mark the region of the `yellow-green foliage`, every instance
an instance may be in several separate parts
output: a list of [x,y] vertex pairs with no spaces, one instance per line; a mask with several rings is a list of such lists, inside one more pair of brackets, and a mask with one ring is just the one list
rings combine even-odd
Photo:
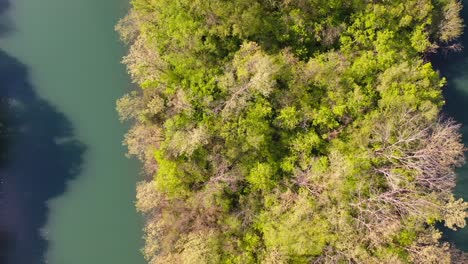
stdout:
[[132,78],[142,89],[120,99],[117,105],[121,119],[136,122],[124,141],[130,153],[142,159],[149,180],[138,186],[137,208],[148,217],[145,233],[146,245],[143,251],[149,263],[433,263],[457,257],[449,245],[440,241],[440,234],[434,225],[440,222],[453,229],[464,226],[468,203],[454,198],[452,192],[455,182],[454,168],[463,164],[463,149],[456,123],[438,118],[443,102],[441,88],[445,83],[429,62],[422,60],[423,54],[451,44],[461,32],[460,3],[455,0],[398,0],[392,1],[331,0],[132,0],[133,8],[117,27],[124,41],[131,46],[124,61]]
[[264,213],[260,214],[258,222],[256,224],[262,233],[267,254],[272,251],[276,251],[292,261],[297,262],[306,263],[310,256],[317,256],[321,254],[327,244],[333,240],[334,236],[330,231],[330,226],[327,220],[320,216],[316,206],[307,193],[304,191],[290,204],[281,201],[277,204],[269,205]]

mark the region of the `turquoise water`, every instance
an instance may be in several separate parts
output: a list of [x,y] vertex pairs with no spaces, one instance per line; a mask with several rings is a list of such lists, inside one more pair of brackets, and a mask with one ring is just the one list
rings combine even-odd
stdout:
[[16,264],[48,263],[53,264],[134,264],[144,263],[140,250],[143,243],[141,239],[142,219],[134,209],[135,189],[139,169],[137,163],[124,157],[125,150],[121,143],[126,128],[119,123],[115,108],[115,101],[131,87],[124,66],[119,63],[125,50],[113,29],[119,18],[125,14],[128,0],[44,0],[40,1],[16,0],[7,6],[2,19],[6,33],[0,39],[0,74],[0,86],[3,90],[2,100],[8,103],[11,116],[9,122],[13,130],[8,148],[10,160],[3,170],[5,181],[3,192],[7,199],[7,215],[3,217],[3,224],[9,227],[12,242],[10,246],[9,263]]

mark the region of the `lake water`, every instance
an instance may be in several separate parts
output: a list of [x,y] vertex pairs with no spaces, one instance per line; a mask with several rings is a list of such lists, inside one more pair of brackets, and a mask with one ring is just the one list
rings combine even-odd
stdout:
[[0,243],[7,244],[9,250],[0,252],[0,263],[17,264],[49,263],[54,264],[137,264],[144,263],[140,250],[143,244],[141,237],[142,220],[134,208],[135,184],[138,179],[138,164],[124,157],[125,149],[121,143],[126,128],[119,122],[115,110],[115,100],[123,95],[131,86],[124,67],[120,62],[125,50],[113,29],[118,19],[124,15],[128,6],[128,0],[15,0],[10,2],[0,0],[0,98],[5,109],[0,109],[0,118],[10,129],[0,137],[2,152],[0,159],[0,194],[3,199],[0,221]]

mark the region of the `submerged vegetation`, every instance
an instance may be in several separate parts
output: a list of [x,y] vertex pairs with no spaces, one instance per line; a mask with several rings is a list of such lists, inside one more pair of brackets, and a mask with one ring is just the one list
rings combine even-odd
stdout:
[[441,239],[440,225],[453,229],[464,226],[468,203],[454,198],[455,168],[464,162],[463,149],[457,123],[439,114],[444,102],[441,92],[445,82],[426,59],[431,52],[460,48],[454,41],[462,33],[461,4],[456,0],[231,0],[132,0],[133,8],[116,27],[130,49],[124,60],[133,79],[141,88],[120,99],[117,106],[122,120],[130,120],[135,123],[124,139],[130,154],[142,160],[147,178],[138,184],[137,209],[147,216],[144,255],[151,263],[462,263],[463,254]]

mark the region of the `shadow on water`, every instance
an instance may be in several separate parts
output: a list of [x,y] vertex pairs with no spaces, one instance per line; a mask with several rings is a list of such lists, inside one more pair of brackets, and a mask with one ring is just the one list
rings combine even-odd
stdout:
[[6,11],[10,8],[11,5],[10,0],[0,0],[0,36],[4,36],[13,31],[13,26],[8,16],[4,15]]
[[[446,102],[443,110],[444,114],[454,118],[458,122],[462,124],[462,134],[464,144],[468,146],[468,49],[468,35],[466,31],[458,41],[465,47],[463,51],[459,53],[454,53],[437,55],[432,61],[436,69],[438,69],[442,76],[446,76],[448,83],[443,92]],[[458,231],[454,231],[443,228],[444,234],[444,238],[449,241],[454,243],[458,248],[468,252],[468,227]],[[468,201],[468,163],[457,170],[457,185],[455,191],[456,196],[463,198]],[[462,12],[462,16],[467,24],[468,20],[468,1],[462,1],[464,5]],[[468,153],[464,154],[468,159]]]
[[[47,241],[41,229],[46,223],[49,209],[47,201],[64,193],[67,183],[78,175],[82,164],[85,147],[74,136],[73,128],[69,120],[61,113],[46,101],[38,96],[29,79],[27,67],[16,59],[0,50],[0,264],[26,264],[45,263],[43,258],[47,248]],[[0,17],[0,35],[4,34],[9,27]],[[0,15],[9,7],[8,1],[0,0]]]

